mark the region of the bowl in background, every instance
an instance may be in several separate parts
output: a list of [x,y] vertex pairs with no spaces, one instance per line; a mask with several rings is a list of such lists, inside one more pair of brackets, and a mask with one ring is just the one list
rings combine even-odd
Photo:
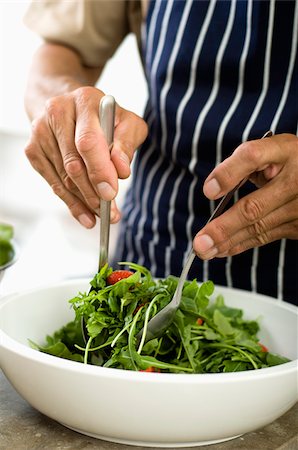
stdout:
[[2,265],[0,265],[0,284],[2,280],[7,269],[8,269],[15,264],[18,259],[19,255],[19,248],[15,240],[11,240],[11,244],[14,251],[14,255],[13,256],[9,261]]
[[227,305],[243,309],[246,320],[261,318],[260,340],[270,351],[290,358],[291,362],[269,368],[242,372],[213,374],[174,374],[137,372],[86,365],[41,353],[29,347],[28,338],[42,345],[47,336],[74,318],[68,300],[76,295],[89,289],[89,280],[71,280],[21,293],[8,295],[0,301],[0,366],[7,378],[21,396],[36,409],[69,428],[84,434],[109,441],[127,444],[158,447],[187,447],[210,444],[231,439],[269,424],[289,410],[298,400],[297,384],[298,363],[297,338],[297,307],[270,298],[235,289],[216,287],[216,294],[222,293]]

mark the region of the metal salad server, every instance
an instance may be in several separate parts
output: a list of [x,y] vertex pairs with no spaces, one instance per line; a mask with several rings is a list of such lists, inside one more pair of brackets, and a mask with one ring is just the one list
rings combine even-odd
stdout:
[[[113,145],[114,132],[115,114],[115,99],[110,95],[106,95],[100,100],[99,113],[99,118],[100,124],[109,147],[110,153]],[[108,261],[109,238],[110,226],[110,215],[111,201],[106,201],[102,199],[100,201],[100,214],[101,218],[100,223],[100,240],[99,263],[99,269],[101,269]]]
[[[176,290],[170,303],[155,315],[148,323],[146,334],[143,338],[143,333],[144,327],[136,336],[138,344],[142,339],[144,343],[153,339],[159,337],[163,334],[173,321],[176,312],[181,302],[183,286],[186,280],[187,276],[196,254],[192,248],[187,257],[187,259],[180,276]],[[247,177],[238,183],[234,188],[223,197],[213,212],[206,224],[221,215],[230,200],[239,187],[247,181]],[[261,139],[272,136],[272,131],[267,131]]]
[[[99,109],[99,119],[100,125],[106,139],[110,151],[110,153],[113,145],[115,116],[115,105],[116,105],[114,97],[110,95],[106,95],[101,98]],[[99,253],[98,272],[108,261],[109,242],[110,226],[110,217],[111,201],[106,201],[100,198],[100,244]],[[87,342],[88,338],[84,319],[82,316],[81,323],[82,334],[85,342]],[[90,292],[93,288],[91,286]]]

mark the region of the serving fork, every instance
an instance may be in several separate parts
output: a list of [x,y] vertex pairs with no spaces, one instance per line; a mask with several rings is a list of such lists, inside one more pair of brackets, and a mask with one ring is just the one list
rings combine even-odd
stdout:
[[[114,97],[110,95],[104,95],[101,99],[99,106],[99,119],[100,125],[109,147],[110,153],[113,145],[115,120],[115,107],[116,105]],[[99,251],[98,272],[108,261],[109,240],[110,230],[110,215],[111,201],[106,201],[100,198],[100,244]],[[87,342],[88,338],[84,316],[81,319],[81,325],[82,333],[85,343]],[[93,290],[92,286],[89,292]]]

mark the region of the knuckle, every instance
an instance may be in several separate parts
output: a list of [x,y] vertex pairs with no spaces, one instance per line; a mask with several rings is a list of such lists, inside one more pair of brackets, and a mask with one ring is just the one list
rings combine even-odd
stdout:
[[68,175],[72,178],[76,178],[81,176],[83,172],[83,164],[81,160],[77,155],[72,152],[68,153],[69,154],[64,155],[64,161],[63,159],[64,164],[64,168],[67,175]]
[[270,237],[269,233],[265,232],[264,233],[258,234],[254,237],[254,243],[255,241],[257,247],[262,246],[270,242]]
[[95,209],[99,207],[100,202],[98,197],[94,194],[90,194],[85,198],[86,202],[91,209]]
[[31,165],[36,171],[41,172],[42,168],[42,166],[40,160],[39,152],[37,147],[33,142],[29,142],[24,149],[25,156],[26,156],[29,161]]
[[244,219],[247,223],[252,224],[260,220],[261,216],[262,218],[263,207],[259,200],[256,199],[252,197],[245,197],[239,202],[240,212],[240,213]]
[[217,245],[217,247],[219,255],[229,255],[229,253],[234,246],[235,244],[233,240],[233,238],[229,238],[227,239],[221,243]]
[[36,152],[36,148],[34,144],[30,142],[25,146],[24,151],[27,158],[32,162],[36,161],[37,158],[35,157],[37,156]]
[[72,192],[76,191],[76,186],[68,174],[64,171],[59,173],[60,178],[63,184],[66,188],[67,190]]
[[105,180],[106,180],[107,176],[107,173],[106,168],[99,165],[100,166],[95,166],[90,168],[88,172],[88,177],[90,181],[93,186],[97,185],[100,181]]
[[68,207],[71,213],[74,217],[77,217],[79,214],[81,208],[81,204],[80,200],[76,197],[74,196],[72,199],[67,202],[64,200]]
[[42,134],[45,128],[45,126],[43,118],[39,117],[37,118],[36,118],[32,121],[31,126],[32,134],[38,134],[36,135]]
[[214,220],[215,230],[215,235],[216,241],[220,243],[223,242],[228,243],[230,239],[230,236],[227,227],[219,221],[217,224]]
[[45,106],[46,112],[50,120],[53,124],[59,124],[60,121],[64,114],[64,108],[61,101],[56,97],[54,97],[47,100]]
[[62,200],[66,202],[66,190],[63,184],[59,182],[55,182],[51,184],[52,192],[53,190],[54,194],[61,198]]
[[263,153],[262,149],[258,142],[259,141],[248,141],[241,144],[238,149],[239,153],[243,158],[244,160],[248,160],[252,163],[252,167],[258,165]]
[[250,236],[259,236],[263,235],[267,233],[267,225],[265,221],[261,219],[260,219],[248,227],[248,232]]
[[81,132],[80,133],[75,139],[75,144],[77,149],[80,154],[86,154],[93,150],[96,144],[98,137],[97,133],[90,129],[89,130],[85,130]]
[[234,166],[230,164],[230,158],[228,158],[221,162],[219,166],[214,169],[213,173],[219,184],[223,190],[227,189],[231,186],[235,186],[235,172],[233,167]]
[[78,103],[79,104],[85,104],[90,102],[90,97],[91,99],[94,95],[95,88],[91,86],[82,86],[84,87],[79,87],[75,92],[76,100]]

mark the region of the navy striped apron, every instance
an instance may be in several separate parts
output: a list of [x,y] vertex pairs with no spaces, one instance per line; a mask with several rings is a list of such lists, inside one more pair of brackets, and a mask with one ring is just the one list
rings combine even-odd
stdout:
[[[297,134],[297,68],[298,4],[294,1],[228,1],[159,0],[150,2],[146,23],[143,30],[144,61],[149,89],[149,98],[145,114],[149,129],[148,138],[137,153],[133,168],[132,183],[126,197],[115,261],[131,261],[147,266],[155,277],[163,277],[171,274],[179,276],[194,236],[206,222],[215,205],[203,196],[202,187],[205,179],[215,165],[228,156],[243,141],[260,137],[270,128],[275,134],[284,132]],[[212,279],[216,284],[255,291],[294,303],[298,296],[297,269],[297,241],[284,239],[233,257],[215,259],[203,262],[196,257],[188,277],[200,280]],[[242,196],[253,190],[253,186],[246,182],[237,195]]]

